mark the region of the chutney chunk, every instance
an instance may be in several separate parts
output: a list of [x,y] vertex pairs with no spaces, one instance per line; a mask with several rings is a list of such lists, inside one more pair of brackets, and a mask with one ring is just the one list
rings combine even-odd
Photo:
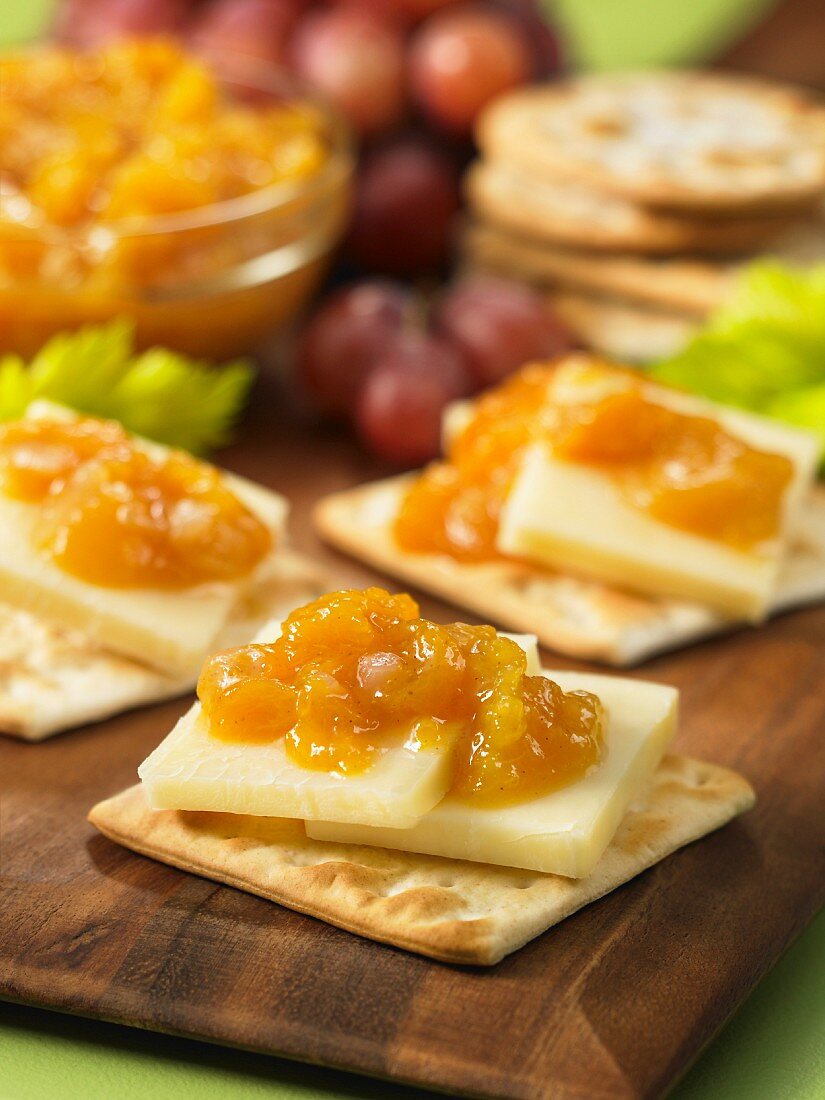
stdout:
[[510,382],[484,395],[476,402],[471,420],[449,444],[445,461],[430,464],[413,483],[406,494],[395,522],[395,536],[401,547],[414,552],[441,552],[463,561],[483,561],[500,557],[496,545],[500,513],[516,471],[518,459],[535,435],[537,411],[546,399],[547,374],[539,368],[529,368],[519,374],[517,384]]
[[0,489],[10,498],[40,506],[34,530],[34,547],[64,571],[87,582],[106,587],[180,589],[204,583],[233,580],[248,575],[271,549],[273,536],[263,523],[233,494],[217,470],[176,451],[157,458],[142,451],[118,424],[83,417],[73,420],[31,419],[0,426]]
[[26,223],[71,227],[177,213],[240,197],[268,186],[311,178],[324,165],[328,154],[319,119],[309,106],[275,103],[254,106],[232,101],[206,66],[167,40],[144,39],[114,43],[84,54],[49,46],[28,54],[0,59],[0,82],[4,91],[0,114],[0,176],[9,195],[17,196]]
[[450,789],[457,797],[492,807],[535,798],[578,779],[600,760],[604,713],[596,697],[584,692],[564,693],[543,676],[526,676],[526,654],[516,643],[488,626],[440,625],[419,617],[419,607],[410,597],[374,588],[331,593],[294,612],[284,622],[281,636],[272,643],[247,646],[210,658],[202,672],[197,690],[211,736],[222,741],[255,743],[282,741],[289,760],[305,768],[354,776],[368,770],[387,749],[403,747],[414,752],[440,746],[452,752],[453,777]]

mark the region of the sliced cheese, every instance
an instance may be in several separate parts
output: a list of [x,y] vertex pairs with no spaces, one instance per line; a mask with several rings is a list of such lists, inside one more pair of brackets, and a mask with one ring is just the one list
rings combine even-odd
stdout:
[[[628,502],[613,478],[592,466],[558,460],[547,444],[537,443],[525,452],[502,512],[497,545],[504,554],[553,569],[582,573],[647,594],[700,601],[729,617],[758,621],[769,612],[791,531],[798,525],[800,511],[813,484],[822,444],[812,434],[653,384],[642,385],[644,398],[688,415],[709,417],[756,449],[785,456],[794,464],[794,475],[784,495],[779,534],[772,542],[746,551],[667,525]],[[621,373],[590,369],[587,363],[574,361],[560,368],[552,383],[553,398],[562,402],[596,401],[626,384]],[[460,431],[472,414],[472,407],[463,402],[447,412],[444,431],[449,437]]]
[[[397,828],[411,826],[441,800],[452,778],[451,752],[448,748],[414,751],[401,746],[387,750],[377,764],[360,775],[348,776],[306,769],[289,761],[281,741],[268,744],[226,743],[211,737],[197,703],[138,769],[150,804],[155,808],[228,812],[238,814],[327,819]],[[521,644],[528,656],[528,673],[539,669],[536,637],[531,635],[506,635]],[[280,623],[269,623],[258,632],[257,642],[273,640],[280,632]]]
[[307,835],[314,839],[350,844],[354,843],[538,871],[582,879],[592,871],[633,801],[642,795],[676,730],[678,691],[668,686],[594,674],[561,671],[545,673],[566,691],[585,690],[598,695],[606,709],[608,718],[602,762],[580,781],[544,797],[502,809],[489,809],[458,801],[448,795],[412,828],[374,828],[337,822],[306,821]]
[[269,744],[227,743],[211,738],[197,703],[138,769],[150,806],[161,809],[200,810],[292,818],[334,818],[342,821],[403,828],[414,823],[443,797],[451,776],[451,756],[449,750],[414,751],[401,747],[388,750],[373,767],[360,774],[344,777],[336,773],[306,769],[290,762],[281,740]]
[[[270,555],[254,574],[230,583],[214,583],[177,591],[154,589],[116,589],[94,585],[72,576],[33,549],[33,534],[38,515],[38,506],[0,495],[0,592],[5,602],[85,634],[94,643],[122,655],[142,661],[173,675],[193,675],[241,593],[272,565]],[[283,529],[287,506],[283,498],[251,482],[228,473],[224,475],[230,488],[271,530],[276,540]],[[72,411],[39,401],[28,410],[27,417],[72,419]],[[137,445],[154,456],[163,457],[169,449],[140,439]]]
[[758,620],[766,614],[777,583],[781,557],[777,546],[766,553],[747,553],[660,523],[626,501],[609,479],[587,466],[559,462],[540,445],[530,449],[525,457],[502,513],[497,545],[503,553],[554,569],[587,575],[640,592],[686,599],[708,605],[733,618]]
[[[197,680],[197,670],[185,677],[175,677],[93,646],[85,636],[0,602],[0,733],[36,742],[73,726],[84,725],[139,706],[158,702],[193,691]],[[321,577],[305,559],[283,551],[273,557],[268,575],[258,572],[258,581],[243,592],[211,646],[216,652],[248,643],[253,634],[277,614],[283,615],[325,590]]]

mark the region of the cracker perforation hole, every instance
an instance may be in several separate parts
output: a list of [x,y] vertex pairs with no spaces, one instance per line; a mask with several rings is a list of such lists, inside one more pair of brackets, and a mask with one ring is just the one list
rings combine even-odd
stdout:
[[699,765],[694,770],[692,778],[694,786],[700,788],[704,787],[711,783],[713,779],[713,774],[711,770]]

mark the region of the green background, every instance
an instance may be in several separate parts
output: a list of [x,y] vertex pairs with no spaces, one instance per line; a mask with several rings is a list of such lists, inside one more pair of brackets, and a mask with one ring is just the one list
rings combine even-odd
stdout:
[[[588,67],[604,67],[692,62],[703,58],[757,18],[760,12],[772,7],[773,0],[541,0],[542,5],[563,23],[573,56]],[[54,4],[54,0],[0,0],[0,41],[24,42],[38,33]]]
[[[304,1100],[348,1098],[412,1099],[425,1093],[221,1048],[0,1003],[0,1096],[5,1100],[46,1100],[56,1096],[81,1100],[168,1100],[181,1095],[200,1100]],[[821,915],[762,983],[676,1089],[674,1100],[819,1100],[825,1096],[825,915]],[[552,6],[565,26],[571,52],[581,64],[594,68],[701,61],[770,8],[772,0],[557,0]],[[48,15],[52,0],[0,0],[0,42],[21,43],[35,35]]]

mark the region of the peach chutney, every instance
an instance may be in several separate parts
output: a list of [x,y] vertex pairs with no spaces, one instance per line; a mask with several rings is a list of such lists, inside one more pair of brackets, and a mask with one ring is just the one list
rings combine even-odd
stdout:
[[282,739],[288,759],[305,768],[349,775],[365,772],[388,749],[403,747],[414,752],[436,747],[453,753],[452,796],[493,808],[534,799],[577,780],[601,761],[604,715],[599,699],[583,690],[566,693],[548,677],[526,675],[526,654],[515,641],[499,635],[491,626],[442,625],[420,618],[418,605],[408,594],[392,595],[379,588],[333,592],[293,612],[283,623],[281,635],[273,643],[253,644],[216,655],[205,663],[197,689],[210,734],[221,741],[267,743]]
[[469,563],[498,558],[496,543],[500,515],[526,447],[543,442],[555,459],[597,468],[613,480],[629,502],[665,524],[745,551],[777,536],[780,527],[784,495],[793,475],[793,464],[786,456],[759,451],[709,417],[689,414],[649,399],[639,379],[630,370],[579,358],[573,364],[579,385],[572,393],[554,393],[554,384],[571,361],[530,365],[476,402],[469,422],[449,440],[445,460],[429,465],[406,491],[394,524],[394,535],[401,549],[419,553],[441,553]]
[[39,506],[33,529],[34,548],[68,573],[90,583],[106,587],[178,589],[212,581],[229,581],[249,574],[271,548],[273,538],[268,528],[235,496],[216,469],[174,450],[159,458],[139,449],[118,423],[90,418],[69,420],[27,419],[0,426],[0,489],[8,498]]
[[0,57],[0,346],[29,357],[54,333],[126,315],[135,323],[139,347],[164,345],[214,360],[245,353],[293,318],[312,291],[346,222],[351,166],[346,135],[329,111],[286,85],[286,78],[226,59],[225,77],[169,39],[137,38],[108,43],[82,53],[50,44]]
[[309,106],[281,103],[254,106],[230,99],[207,67],[169,40],[144,39],[115,42],[95,52],[79,53],[55,47],[0,58],[3,95],[0,105],[0,167],[4,188],[4,217],[28,225],[67,228],[94,223],[105,225],[127,218],[175,214],[230,200],[276,184],[292,182],[314,175],[325,162],[327,150],[319,121]]

